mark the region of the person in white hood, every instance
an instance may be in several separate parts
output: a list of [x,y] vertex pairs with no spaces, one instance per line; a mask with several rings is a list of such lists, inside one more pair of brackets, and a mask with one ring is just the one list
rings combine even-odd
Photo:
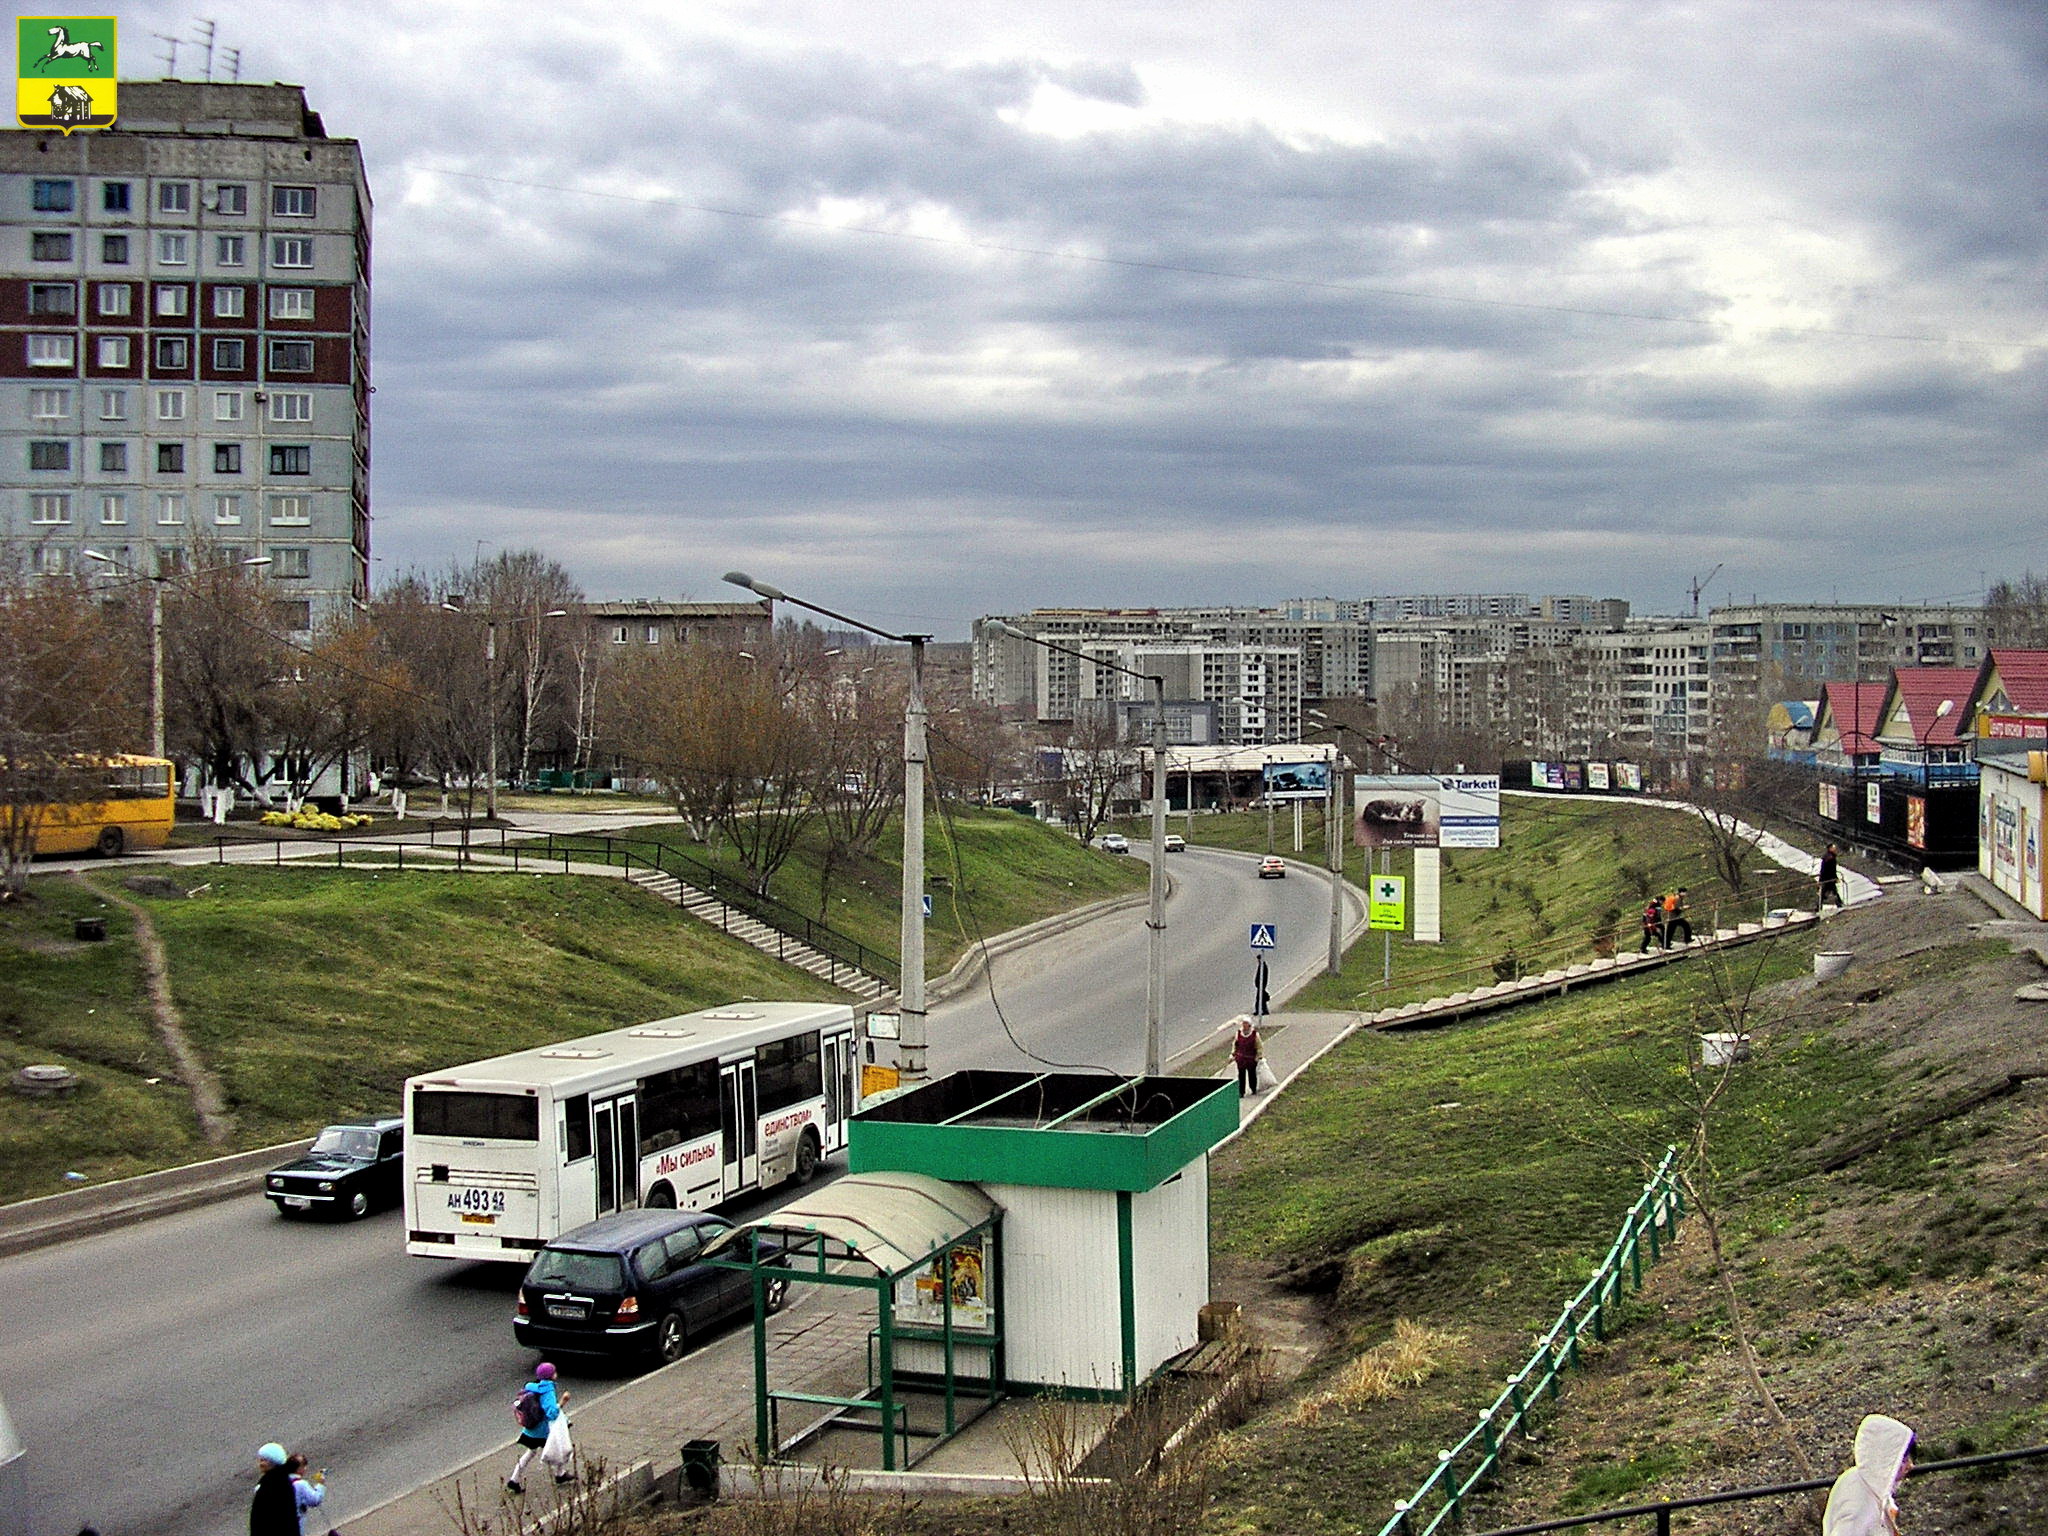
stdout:
[[1830,1491],[1823,1522],[1823,1536],[1898,1536],[1897,1509],[1892,1493],[1912,1467],[1911,1454],[1915,1437],[1911,1427],[1886,1415],[1870,1414],[1860,1422],[1854,1442],[1855,1463],[1838,1478]]

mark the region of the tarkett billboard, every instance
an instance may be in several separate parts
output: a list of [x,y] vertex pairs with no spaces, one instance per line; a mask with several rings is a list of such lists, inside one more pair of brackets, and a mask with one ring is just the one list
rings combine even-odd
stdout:
[[1369,848],[1498,848],[1500,844],[1500,780],[1498,775],[1359,775],[1355,780],[1354,845]]

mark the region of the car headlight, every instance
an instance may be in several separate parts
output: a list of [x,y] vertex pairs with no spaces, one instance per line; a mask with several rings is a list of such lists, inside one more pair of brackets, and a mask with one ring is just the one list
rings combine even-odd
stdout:
[[318,1184],[318,1190],[323,1193],[327,1193],[332,1191],[334,1187],[332,1182],[323,1181]]
[[280,1189],[284,1187],[284,1183],[283,1178],[273,1177],[268,1179],[268,1187],[274,1189]]

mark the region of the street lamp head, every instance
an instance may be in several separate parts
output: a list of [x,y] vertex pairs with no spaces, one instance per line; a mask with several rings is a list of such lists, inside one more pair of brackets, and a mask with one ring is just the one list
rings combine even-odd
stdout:
[[1000,618],[988,618],[983,621],[982,628],[984,633],[997,638],[1010,638],[1019,637],[1019,632]]
[[458,592],[451,592],[438,604],[442,610],[457,613],[464,612],[464,595]]
[[565,617],[569,615],[569,610],[558,608],[544,613],[541,617],[553,619],[554,618]]
[[725,574],[722,579],[726,582],[754,592],[756,595],[773,600],[787,600],[787,594],[772,585],[755,579],[746,573],[739,571],[732,571]]
[[264,555],[244,558],[238,563],[245,567],[266,567],[273,563],[272,557]]

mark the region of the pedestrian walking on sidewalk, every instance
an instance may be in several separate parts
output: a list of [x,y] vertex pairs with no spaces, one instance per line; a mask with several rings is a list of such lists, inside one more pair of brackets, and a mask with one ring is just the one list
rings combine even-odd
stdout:
[[249,1519],[249,1536],[299,1536],[299,1513],[286,1453],[279,1443],[270,1442],[263,1445],[258,1452],[259,1479],[252,1500]]
[[1915,1434],[1908,1425],[1884,1415],[1871,1413],[1861,1420],[1854,1439],[1854,1464],[1838,1478],[1831,1489],[1824,1515],[1822,1536],[1898,1536],[1897,1509],[1893,1493],[1911,1469]]
[[1638,953],[1645,954],[1655,947],[1661,947],[1664,943],[1664,928],[1663,905],[1661,900],[1653,898],[1646,903],[1641,916],[1642,933]]
[[308,1458],[300,1453],[292,1453],[286,1464],[293,1486],[296,1510],[299,1520],[298,1529],[303,1533],[303,1522],[306,1511],[322,1506],[326,1493],[326,1478],[324,1470],[310,1473]]
[[1844,905],[1839,889],[1838,857],[1835,845],[1829,844],[1820,859],[1817,876],[1818,890],[1816,912],[1831,899],[1839,910]]
[[[519,1428],[518,1441],[520,1453],[506,1485],[511,1493],[523,1493],[522,1478],[531,1460],[546,1447],[553,1426],[561,1417],[565,1394],[557,1389],[555,1365],[543,1361],[515,1399],[514,1412]],[[573,1473],[557,1471],[556,1482],[565,1483],[573,1480]]]
[[1664,942],[1667,947],[1683,942],[1689,944],[1693,938],[1692,929],[1686,909],[1687,888],[1682,886],[1664,898],[1663,924]]
[[1258,1091],[1258,1067],[1263,1054],[1263,1042],[1255,1020],[1250,1015],[1240,1015],[1232,1044],[1232,1059],[1237,1071],[1238,1094],[1241,1099]]

